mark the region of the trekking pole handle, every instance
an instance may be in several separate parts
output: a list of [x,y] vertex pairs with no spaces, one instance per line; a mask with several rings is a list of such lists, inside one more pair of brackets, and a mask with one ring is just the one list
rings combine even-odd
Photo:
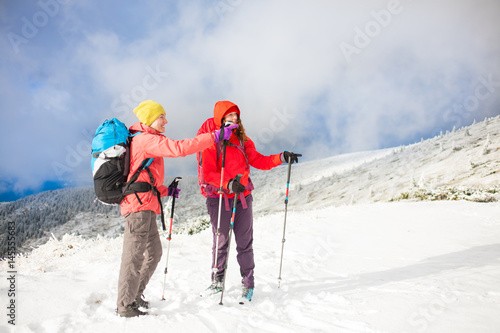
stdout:
[[290,173],[292,162],[292,158],[293,152],[290,152],[290,155],[288,161],[288,168],[287,183],[291,182],[290,181],[290,177],[291,171]]
[[235,181],[240,182],[241,178],[242,178],[242,174],[238,174],[235,178]]
[[285,201],[285,205],[289,204],[288,203],[289,191],[290,183],[291,171],[292,159],[290,155],[288,162],[287,182],[286,194]]
[[175,177],[175,178],[169,186],[170,187],[177,188],[179,180],[183,179],[181,178],[183,177]]

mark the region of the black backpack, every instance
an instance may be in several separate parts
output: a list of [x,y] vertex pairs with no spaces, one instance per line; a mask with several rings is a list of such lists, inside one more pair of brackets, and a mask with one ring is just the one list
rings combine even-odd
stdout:
[[[154,185],[154,178],[149,167],[155,158],[149,158],[144,160],[128,182],[127,181],[130,169],[130,146],[132,138],[143,132],[139,132],[132,135],[124,124],[115,118],[103,122],[97,129],[92,142],[92,161],[91,161],[94,183],[94,187],[96,196],[99,201],[105,204],[112,205],[119,205],[125,196],[129,194],[134,194],[141,205],[143,204],[137,193],[152,191],[157,197],[160,205],[162,228],[166,230],[160,192]],[[143,170],[147,171],[150,178],[150,182],[137,182],[137,178]]]
[[[141,165],[128,182],[127,181],[130,169],[130,145],[132,137],[142,132],[131,135],[127,128],[122,122],[115,118],[104,121],[97,129],[92,142],[92,167],[95,193],[98,200],[104,204],[115,205],[119,205],[125,196],[132,193],[147,192],[154,190],[154,179],[148,167],[152,162],[154,158],[149,158],[143,161]],[[143,170],[147,170],[150,176],[151,183],[143,182],[136,182],[139,175]]]

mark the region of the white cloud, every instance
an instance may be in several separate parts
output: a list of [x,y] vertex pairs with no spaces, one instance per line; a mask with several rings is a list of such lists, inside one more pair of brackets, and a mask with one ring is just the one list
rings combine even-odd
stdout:
[[69,93],[63,90],[59,90],[52,86],[44,86],[39,89],[33,92],[33,109],[40,111],[47,111],[46,116],[50,116],[50,114],[60,116],[71,112],[69,105],[71,97]]
[[[470,111],[452,107],[471,100],[483,79],[491,76],[494,82],[500,81],[500,36],[497,32],[497,19],[500,15],[500,3],[494,0],[472,1],[358,1],[243,1],[182,2],[168,7],[156,5],[136,12],[129,27],[126,18],[110,14],[114,5],[103,7],[93,23],[96,3],[77,4],[61,7],[61,14],[45,30],[64,28],[65,47],[57,50],[55,59],[50,45],[40,45],[35,38],[28,46],[41,51],[38,55],[24,54],[9,60],[22,66],[20,84],[1,96],[3,107],[16,104],[11,98],[25,95],[19,109],[38,113],[34,135],[41,135],[40,124],[52,131],[63,123],[65,140],[59,142],[56,135],[46,142],[57,154],[40,152],[37,156],[43,165],[48,165],[60,155],[63,164],[71,149],[76,148],[105,117],[117,116],[129,125],[136,121],[131,109],[142,99],[154,99],[164,105],[169,122],[166,133],[177,140],[193,136],[204,119],[211,116],[215,101],[229,99],[240,106],[246,128],[264,154],[276,153],[284,149],[300,151],[308,158],[318,158],[329,154],[397,145],[425,136],[498,113],[500,98],[498,85]],[[195,171],[193,160],[189,158],[168,161],[172,172]],[[21,83],[36,77],[42,88],[33,93]],[[74,169],[76,179],[85,179],[86,166],[84,162]],[[354,45],[358,51],[347,57],[341,46],[347,44]],[[14,77],[14,71],[2,66],[3,77]],[[20,116],[2,115],[2,119],[17,122]],[[24,157],[16,157],[16,162],[28,165]],[[53,173],[48,166],[43,173],[48,177]],[[74,115],[70,118],[57,117],[67,113]],[[5,175],[20,174],[11,169]],[[105,16],[110,22],[96,21]]]

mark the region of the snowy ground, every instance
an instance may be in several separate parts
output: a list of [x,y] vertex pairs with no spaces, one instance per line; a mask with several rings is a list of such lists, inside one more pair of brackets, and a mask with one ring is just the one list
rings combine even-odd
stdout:
[[[197,234],[174,234],[171,244],[165,298],[161,302],[167,241],[163,234],[164,256],[144,295],[153,306],[148,317],[125,319],[115,316],[118,272],[120,261],[122,236],[111,237],[121,233],[120,218],[108,220],[106,226],[96,226],[97,220],[84,214],[54,232],[56,237],[15,262],[15,297],[9,296],[8,262],[1,262],[0,295],[5,314],[0,323],[0,332],[161,332],[417,332],[500,332],[500,326],[500,180],[500,116],[460,130],[406,147],[338,156],[293,166],[281,288],[277,289],[282,238],[286,166],[254,174],[255,192],[254,248],[256,261],[256,287],[253,302],[243,306],[238,304],[240,281],[234,246],[231,250],[224,305],[219,305],[219,298],[201,298],[197,295],[210,284],[211,231],[207,229]],[[194,177],[185,177],[181,183],[182,191],[176,206],[177,217],[173,232],[198,225],[206,212]],[[426,199],[451,193],[447,186],[463,188],[462,201],[387,201],[424,193]],[[16,326],[9,325],[7,303],[15,299]],[[72,229],[78,229],[85,237],[65,234]],[[106,231],[107,237],[94,238],[95,230]]]
[[[58,241],[53,240],[18,261],[16,332],[127,332],[167,330],[171,332],[499,332],[500,322],[500,204],[461,202],[408,202],[367,204],[298,212],[289,209],[281,288],[277,288],[283,223],[283,213],[262,217],[255,221],[256,289],[252,303],[242,306],[237,303],[240,280],[233,248],[229,267],[224,305],[219,305],[219,298],[200,298],[197,294],[209,284],[211,235],[208,229],[197,235],[177,235],[172,239],[165,297],[167,301],[162,301],[164,257],[145,294],[153,306],[150,316],[130,319],[118,318],[114,313],[121,245],[121,238],[89,240],[68,236]],[[6,295],[7,281],[2,278],[0,286],[2,295]],[[1,332],[13,332],[3,320]]]

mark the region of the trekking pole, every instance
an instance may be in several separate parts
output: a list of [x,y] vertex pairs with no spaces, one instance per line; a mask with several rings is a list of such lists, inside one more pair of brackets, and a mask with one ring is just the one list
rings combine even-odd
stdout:
[[[234,201],[231,219],[228,238],[228,242],[226,258],[224,266],[223,282],[221,294],[221,297],[219,305],[223,305],[223,302],[222,302],[225,289],[225,279],[226,277],[229,258],[229,254],[230,250],[232,233],[234,225],[235,215],[238,197],[239,193],[235,193]],[[242,176],[241,174],[238,174],[235,181],[239,182]]]
[[280,267],[279,271],[278,284],[278,288],[280,288],[281,278],[282,264],[283,258],[283,254],[285,239],[285,234],[286,222],[287,212],[288,198],[289,192],[290,178],[291,172],[292,158],[290,155],[288,162],[287,186],[286,191],[286,197],[284,202],[285,204],[284,225],[283,230],[283,234],[281,252]]
[[[222,164],[221,167],[221,176],[219,194],[219,207],[218,212],[217,229],[217,233],[215,251],[215,255],[214,266],[212,269],[213,274],[215,279],[218,271],[217,267],[218,255],[218,249],[220,232],[220,228],[221,212],[222,208],[223,190],[225,165],[226,149],[227,143],[226,145],[226,140],[223,140]],[[222,125],[220,133],[222,139],[224,133],[223,128],[230,125],[226,123]]]
[[[167,249],[166,264],[164,272],[164,280],[163,284],[162,301],[165,300],[164,293],[165,293],[166,277],[166,276],[168,272],[168,261],[169,257],[170,245],[172,230],[173,221],[174,213],[175,200],[177,195],[177,191],[178,181],[183,178],[181,177],[176,177],[169,186],[169,195],[171,194],[172,196],[172,204],[170,218],[170,223],[169,230],[167,238],[168,242]],[[172,189],[172,194],[171,192],[170,194],[170,189]]]

